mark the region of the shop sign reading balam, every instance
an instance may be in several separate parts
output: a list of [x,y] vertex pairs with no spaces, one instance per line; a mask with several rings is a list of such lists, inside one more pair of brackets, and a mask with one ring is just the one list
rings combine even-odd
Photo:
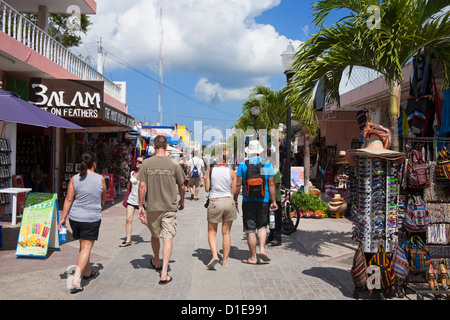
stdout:
[[37,106],[58,116],[65,118],[103,119],[103,89],[104,85],[103,81],[90,81],[59,79],[54,79],[32,78],[29,84],[29,101]]

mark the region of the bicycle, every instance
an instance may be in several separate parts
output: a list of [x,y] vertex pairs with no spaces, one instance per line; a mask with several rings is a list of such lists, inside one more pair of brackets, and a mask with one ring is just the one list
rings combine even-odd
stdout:
[[298,191],[294,189],[290,189],[288,192],[286,188],[284,191],[284,198],[281,202],[282,209],[281,207],[282,213],[282,224],[281,229],[284,234],[288,235],[296,231],[300,221],[301,214],[296,205],[290,201],[290,197],[291,191]]

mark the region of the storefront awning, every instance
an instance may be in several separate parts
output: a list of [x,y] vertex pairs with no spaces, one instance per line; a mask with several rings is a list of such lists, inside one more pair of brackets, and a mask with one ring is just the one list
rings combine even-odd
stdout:
[[170,136],[166,137],[167,138],[167,142],[171,144],[184,146],[184,142],[180,139],[175,137],[168,137]]
[[10,122],[42,127],[46,128],[51,127],[78,129],[84,129],[84,128],[67,120],[55,115],[19,98],[16,94],[6,91],[0,89],[0,120]]

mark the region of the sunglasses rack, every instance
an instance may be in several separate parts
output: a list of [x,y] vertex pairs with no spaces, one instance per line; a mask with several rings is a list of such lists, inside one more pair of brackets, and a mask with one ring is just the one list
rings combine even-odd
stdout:
[[364,252],[371,253],[376,253],[381,243],[386,252],[390,252],[394,249],[397,242],[398,226],[398,204],[399,188],[397,174],[397,168],[389,161],[382,159],[360,156],[356,161],[355,167],[353,172],[354,176],[352,187],[354,210],[353,214],[355,221],[354,234],[354,238],[363,243]]

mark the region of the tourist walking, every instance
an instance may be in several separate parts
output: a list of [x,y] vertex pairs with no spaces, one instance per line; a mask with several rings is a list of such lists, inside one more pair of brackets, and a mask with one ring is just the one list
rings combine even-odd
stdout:
[[236,173],[228,168],[225,163],[212,167],[207,161],[206,165],[208,173],[205,178],[205,191],[209,193],[209,201],[207,209],[208,233],[208,240],[212,255],[212,258],[206,267],[213,270],[219,261],[218,252],[217,232],[218,224],[222,223],[222,242],[223,251],[222,262],[223,267],[228,265],[228,258],[231,247],[231,235],[230,233],[233,221],[237,218],[237,211],[236,204],[233,197],[238,194]]
[[205,175],[205,169],[203,160],[198,157],[198,152],[194,150],[194,157],[188,161],[187,167],[187,171],[189,174],[189,190],[191,194],[191,200],[195,199],[199,201],[198,196],[201,178],[202,180]]
[[94,153],[87,151],[82,154],[82,161],[80,167],[81,172],[73,176],[69,182],[67,193],[63,207],[62,218],[58,225],[58,230],[60,230],[63,224],[65,225],[68,216],[74,239],[79,241],[80,247],[74,277],[70,291],[74,293],[82,291],[81,282],[81,278],[88,279],[95,277],[98,273],[90,268],[90,256],[94,243],[98,238],[99,230],[101,222],[101,211],[106,199],[106,186],[105,179],[100,175],[95,172],[97,163],[97,159]]
[[[240,163],[237,172],[237,184],[238,190],[242,187],[243,198],[242,205],[244,232],[246,233],[250,256],[248,259],[242,260],[243,263],[254,264],[258,264],[258,258],[266,262],[271,261],[267,255],[265,249],[267,234],[266,228],[268,220],[268,213],[269,207],[274,210],[277,210],[275,185],[274,180],[274,171],[271,162],[263,162],[259,156],[264,150],[261,146],[258,140],[251,140],[245,150],[249,159]],[[257,240],[259,240],[259,253],[256,252]],[[237,201],[237,195],[234,195],[235,201]],[[269,192],[271,201],[269,206]]]
[[[142,165],[138,176],[139,184],[139,191],[138,195],[139,203],[139,215],[141,220],[147,220],[147,225],[151,233],[151,243],[154,257],[150,261],[151,265],[157,270],[161,270],[161,272],[159,284],[166,284],[172,280],[168,273],[168,268],[173,246],[173,239],[177,231],[177,225],[176,220],[177,214],[177,210],[182,210],[184,207],[185,187],[184,183],[186,178],[181,166],[166,155],[167,143],[165,136],[159,135],[154,138],[154,145],[156,152],[155,156],[145,159]],[[160,257],[160,237],[163,241],[162,252],[162,264]],[[177,203],[177,190],[176,186],[178,186],[178,191],[180,199]],[[143,205],[145,199],[147,203],[146,210]]]
[[131,246],[132,242],[131,240],[132,226],[133,217],[135,210],[139,210],[138,193],[139,185],[139,181],[137,178],[139,171],[144,159],[142,156],[137,156],[135,168],[130,174],[130,181],[128,182],[127,189],[129,188],[129,192],[128,197],[125,204],[126,208],[126,225],[125,223],[126,239],[118,246],[123,247]]

